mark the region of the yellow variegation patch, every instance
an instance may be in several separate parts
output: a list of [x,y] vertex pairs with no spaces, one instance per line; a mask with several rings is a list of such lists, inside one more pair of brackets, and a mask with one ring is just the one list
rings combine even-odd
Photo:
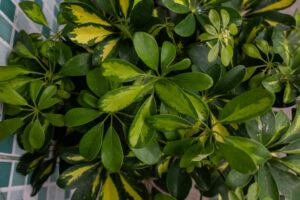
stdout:
[[128,106],[134,101],[135,101],[138,96],[141,92],[143,90],[144,86],[127,86],[129,87],[124,87],[117,89],[111,91],[105,94],[99,101],[98,105],[101,110],[105,112],[115,112],[123,109]]
[[127,15],[130,3],[130,0],[120,0],[120,4],[122,12],[123,13],[125,18],[127,18]]
[[72,161],[78,161],[76,162],[81,161],[85,160],[85,158],[84,157],[80,155],[75,155],[77,156],[67,156],[66,159]]
[[168,156],[163,162],[159,164],[157,170],[158,168],[158,173],[159,177],[162,177],[162,174],[167,172],[168,170],[169,164],[171,157],[172,156]]
[[212,119],[214,126],[213,124],[212,130],[214,133],[215,139],[220,142],[224,142],[223,137],[228,136],[230,136],[230,134],[226,128],[226,127],[219,123],[215,116],[212,113],[211,117],[212,115]]
[[93,195],[94,194],[100,186],[100,179],[101,181],[100,176],[100,170],[96,177],[94,181],[93,180],[92,189],[91,191]]
[[283,9],[290,6],[291,5],[296,1],[294,0],[282,0],[278,1],[272,4],[268,5],[265,7],[260,9],[253,12],[251,13],[254,14],[270,11],[273,10],[276,10]]
[[119,200],[118,190],[117,189],[110,176],[111,175],[108,175],[104,184],[102,188],[101,194],[100,197],[101,200]]
[[184,0],[174,0],[174,3],[179,4],[185,6],[186,4]]
[[71,10],[71,11],[74,16],[74,22],[80,24],[93,23],[108,26],[110,26],[110,24],[104,20],[99,17],[99,16],[94,13],[90,13],[85,10],[85,9],[80,6],[75,4],[70,4],[72,5],[67,5],[66,8]]
[[82,45],[93,45],[102,41],[110,35],[112,34],[112,32],[107,30],[100,26],[96,26],[91,24],[90,25],[86,25],[75,27],[69,34],[70,39],[75,42]]
[[45,176],[49,175],[52,171],[53,167],[53,164],[55,163],[50,163],[48,166],[41,175],[40,178],[41,179]]
[[117,44],[119,40],[119,38],[113,40],[111,40],[105,45],[104,46],[102,56],[102,61],[104,61],[111,52],[113,49]]
[[133,199],[134,200],[142,200],[141,196],[133,189],[121,174],[120,175],[121,181],[123,185],[125,190]]
[[137,4],[143,0],[134,0],[133,9],[136,5]]

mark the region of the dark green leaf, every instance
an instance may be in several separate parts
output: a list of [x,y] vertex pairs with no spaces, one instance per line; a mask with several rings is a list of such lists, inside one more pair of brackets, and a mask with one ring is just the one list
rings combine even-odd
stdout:
[[94,120],[95,119],[99,117],[102,113],[99,111],[87,108],[75,108],[68,111],[65,116],[65,125],[68,127],[73,127],[82,125]]
[[42,113],[42,116],[46,118],[51,124],[57,127],[63,127],[64,125],[64,116],[60,114],[44,113]]
[[170,42],[166,41],[163,44],[161,51],[161,69],[164,70],[172,63],[176,56],[176,46]]
[[201,91],[209,89],[213,85],[213,81],[211,77],[206,74],[199,72],[186,72],[188,73],[183,73],[170,78],[170,80],[174,81],[177,84],[181,87],[185,89],[197,91]]
[[261,165],[258,172],[258,183],[260,187],[260,191],[259,196],[260,199],[264,199],[268,197],[274,200],[279,200],[279,194],[276,183],[275,182],[270,172],[266,166],[265,165]]
[[62,67],[59,73],[63,76],[85,76],[91,67],[91,54],[87,53],[83,53],[75,56],[68,60]]
[[137,149],[131,148],[131,149],[138,159],[142,161],[144,163],[150,165],[156,164],[159,161],[161,157],[161,151],[159,145],[156,140],[152,140],[152,141],[148,143],[145,147]]
[[15,105],[28,105],[27,101],[18,93],[13,89],[12,88],[5,85],[0,85],[0,101],[1,101],[8,104]]
[[179,129],[184,129],[191,128],[192,126],[192,124],[188,121],[182,118],[175,115],[167,114],[162,114],[153,116],[147,118],[147,122],[149,125],[151,127],[159,131],[165,132],[178,130]]
[[188,37],[192,35],[195,31],[196,26],[196,22],[193,13],[191,13],[183,20],[178,24],[175,27],[174,31],[179,35],[183,37]]

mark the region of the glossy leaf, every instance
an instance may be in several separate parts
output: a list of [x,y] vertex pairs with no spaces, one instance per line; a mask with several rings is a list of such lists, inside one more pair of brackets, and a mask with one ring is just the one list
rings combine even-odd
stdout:
[[3,121],[0,122],[0,131],[1,129],[0,136],[0,141],[2,141],[6,139],[16,132],[18,129],[22,127],[24,123],[22,118],[14,118],[12,119],[7,119]]
[[107,59],[112,57],[115,56],[117,49],[118,51],[118,46],[120,39],[121,38],[109,37],[102,41],[98,44],[96,46],[94,49],[93,60],[93,65],[97,65],[100,64]]
[[150,165],[156,164],[160,160],[161,156],[161,151],[159,145],[156,140],[152,140],[152,141],[148,143],[145,147],[137,149],[131,148],[131,149],[136,157],[144,163]]
[[128,138],[129,143],[131,147],[138,148],[144,147],[145,146],[151,141],[154,136],[155,132],[155,130],[150,128],[146,122],[146,118],[152,115],[156,115],[156,105],[155,100],[153,95],[146,100],[140,108],[135,117],[130,127]]
[[89,71],[86,76],[86,81],[88,86],[90,90],[98,96],[100,96],[105,93],[109,90],[109,85],[108,81],[102,74],[101,67],[100,69],[99,67]]
[[129,62],[118,59],[111,59],[107,61],[106,60],[103,64],[102,62],[103,74],[103,76],[111,78],[118,80],[116,81],[125,82],[132,81],[143,76],[144,74],[144,72]]
[[108,175],[104,183],[101,191],[100,198],[102,200],[109,200],[111,199],[118,200],[120,199],[118,191],[110,175]]
[[164,70],[172,63],[176,56],[176,46],[170,42],[166,41],[163,44],[161,51],[161,69]]
[[209,89],[213,85],[213,81],[211,77],[206,74],[199,72],[186,72],[188,73],[183,73],[172,77],[169,79],[173,81],[177,84],[182,88],[197,91],[201,91]]
[[197,118],[197,114],[188,98],[184,95],[183,91],[174,83],[170,81],[163,79],[155,83],[155,90],[159,98],[168,106],[174,109],[178,112],[189,116],[195,118]]
[[63,127],[64,125],[64,116],[60,114],[46,113],[42,113],[42,116],[46,118],[51,124],[57,127]]
[[257,116],[265,114],[272,106],[274,101],[274,97],[272,94],[265,90],[261,89],[253,89],[251,90],[246,92],[234,98],[228,103],[225,106],[221,112],[219,116],[219,120],[223,123],[226,124],[236,122],[243,122],[253,118]]
[[101,114],[99,111],[87,108],[73,108],[66,113],[65,118],[65,125],[68,127],[74,127],[82,125],[94,120],[94,119],[98,118]]
[[29,134],[29,140],[32,147],[36,149],[40,149],[44,144],[45,138],[45,134],[43,128],[38,119],[36,119],[32,126],[30,131]]
[[259,196],[260,199],[263,199],[268,197],[273,199],[274,200],[279,200],[279,194],[277,186],[270,172],[266,166],[265,165],[261,165],[258,172],[258,183],[260,187],[260,191]]
[[25,75],[30,73],[31,72],[27,69],[21,66],[6,66],[8,67],[3,66],[3,68],[1,65],[0,70],[0,81],[4,81],[9,80],[21,75]]
[[60,70],[60,74],[64,76],[81,76],[86,75],[89,70],[91,67],[91,54],[87,53],[83,53],[75,56],[70,59],[64,64]]
[[150,35],[146,33],[142,32],[136,32],[133,38],[134,49],[135,48],[137,54],[142,61],[149,67],[154,70],[156,70],[158,69],[159,59],[159,51],[157,43],[155,39]]
[[195,31],[196,26],[196,22],[193,14],[191,12],[186,18],[176,25],[174,31],[179,35],[183,37],[188,37],[192,35]]
[[116,172],[120,170],[122,166],[124,157],[123,152],[123,151],[119,136],[113,127],[110,127],[107,131],[104,138],[102,147],[101,152],[101,159],[104,166],[108,171],[112,172]]
[[100,151],[102,144],[104,128],[104,123],[99,123],[99,124],[90,129],[82,138],[80,142],[79,147],[80,154],[89,160],[91,160],[95,159]]
[[180,169],[178,165],[173,165],[169,170],[167,176],[167,186],[168,190],[172,196],[173,196],[177,199],[185,199],[187,196],[189,192],[192,185],[192,181],[188,173],[186,173],[184,169]]
[[147,122],[149,125],[151,127],[159,131],[165,132],[170,131],[174,131],[180,129],[184,129],[191,128],[192,126],[192,124],[188,121],[182,118],[175,115],[165,114],[162,114],[153,116],[147,118]]
[[19,5],[20,7],[23,11],[33,22],[43,25],[48,26],[48,24],[44,14],[41,8],[37,3],[28,1],[24,1],[26,2],[20,2]]
[[116,89],[112,90],[103,95],[98,102],[98,105],[99,109],[105,112],[116,112],[125,108],[135,101],[138,97],[144,88],[144,86],[126,86]]
[[162,1],[165,6],[172,11],[179,14],[183,14],[188,12],[189,10],[188,4],[187,1],[183,0],[164,0]]
[[162,75],[164,76],[173,71],[185,70],[185,69],[189,68],[191,64],[191,60],[189,59],[184,59],[180,61],[179,62],[172,65],[163,70]]

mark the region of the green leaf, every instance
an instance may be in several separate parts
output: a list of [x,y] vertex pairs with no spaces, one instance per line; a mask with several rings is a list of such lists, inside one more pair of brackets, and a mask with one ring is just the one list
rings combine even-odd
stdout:
[[221,16],[223,27],[225,27],[229,24],[230,20],[230,16],[228,12],[224,9],[221,9],[220,14],[221,12]]
[[184,94],[181,88],[180,88],[174,83],[170,81],[163,79],[162,79],[155,83],[155,90],[159,98],[168,106],[174,109],[178,112],[194,118],[196,119],[197,118],[197,114],[191,103],[187,97]]
[[162,3],[170,10],[176,13],[180,14],[184,14],[188,12],[189,12],[189,5],[187,1],[185,0],[163,0]]
[[118,48],[118,43],[119,45],[120,38],[117,38],[113,36],[111,37],[109,37],[97,44],[94,50],[92,61],[93,59],[93,65],[98,65],[100,64],[107,59],[115,56],[117,52]]
[[298,138],[300,133],[300,125],[299,127],[300,121],[300,103],[298,103],[296,112],[295,116],[291,125],[287,131],[282,137],[280,140],[282,144],[283,143],[290,142]]
[[182,118],[175,115],[167,114],[162,114],[153,116],[147,118],[147,122],[149,125],[151,127],[159,131],[165,132],[178,130],[179,129],[184,129],[191,128],[192,126],[192,124],[188,121]]
[[120,170],[122,166],[124,157],[123,152],[122,146],[118,135],[114,128],[111,126],[107,131],[104,138],[101,153],[101,159],[104,166],[108,171],[112,172],[116,172]]
[[129,181],[128,177],[126,181],[125,175],[124,173],[124,177],[121,173],[120,176],[120,178],[123,186],[124,188],[124,189],[128,195],[129,196],[134,200],[142,200],[142,198],[138,192],[140,190],[138,190],[139,188],[134,189],[134,185],[131,185]]
[[224,66],[228,66],[229,65],[232,58],[232,56],[230,54],[230,49],[229,51],[230,45],[224,46],[222,44],[221,51],[221,59],[222,63]]
[[235,35],[239,32],[238,31],[236,24],[230,24],[229,29],[230,34]]
[[216,93],[225,92],[233,89],[237,87],[243,80],[246,73],[246,69],[243,65],[239,65],[237,66],[236,66],[224,74],[219,81],[218,81],[213,89],[213,92]]
[[227,184],[230,188],[234,189],[238,187],[244,187],[251,181],[252,177],[253,176],[249,175],[243,174],[239,172],[234,169],[232,169],[226,177],[226,186]]
[[207,25],[204,25],[204,28],[207,33],[214,36],[218,34],[216,28],[213,26],[209,24],[205,24]]
[[97,108],[97,104],[98,98],[95,97],[95,96],[88,92],[86,92],[85,94],[84,92],[82,99],[83,97],[83,100],[85,103],[93,108]]
[[176,25],[174,31],[179,35],[183,37],[188,37],[192,35],[195,31],[196,27],[196,23],[193,12],[186,17],[186,18]]
[[219,43],[217,42],[212,48],[209,52],[208,55],[208,62],[212,62],[216,60],[218,56],[219,52]]
[[134,65],[126,61],[119,59],[111,59],[102,63],[103,72],[103,76],[115,79],[116,80],[122,82],[129,82],[137,79],[142,77],[144,74],[144,72]]
[[184,91],[184,93],[186,96],[191,102],[193,106],[197,113],[199,119],[203,121],[208,119],[210,113],[209,112],[208,106],[201,98],[201,97],[193,93],[188,91]]
[[21,66],[14,66],[8,65],[10,66],[0,66],[0,81],[4,81],[12,79],[20,75],[23,75],[30,74],[30,71],[27,69]]
[[167,143],[164,148],[163,151],[166,155],[179,155],[184,153],[186,149],[190,147],[191,146],[193,142],[193,138],[186,138],[182,139],[173,141]]
[[252,89],[234,98],[228,103],[225,105],[221,112],[219,116],[219,121],[224,124],[226,124],[236,122],[244,122],[257,116],[259,116],[265,114],[272,107],[274,100],[274,96],[266,90],[260,89]]
[[297,94],[297,92],[293,87],[289,81],[287,81],[287,83],[285,87],[283,99],[283,103],[287,104],[290,103],[294,102],[296,100],[298,92]]
[[185,89],[197,91],[201,91],[209,89],[213,85],[213,81],[212,79],[209,75],[199,72],[186,72],[188,73],[183,73],[172,77],[169,79],[173,81],[181,87]]
[[144,163],[149,165],[153,165],[159,162],[159,161],[161,157],[161,151],[159,145],[156,140],[153,140],[149,142],[145,147],[137,149],[131,148],[136,157]]
[[191,60],[187,58],[182,60],[181,61],[170,66],[163,70],[162,75],[164,76],[173,71],[185,70],[185,69],[189,68],[191,64]]
[[86,81],[88,86],[90,90],[98,96],[100,96],[99,97],[105,93],[109,90],[109,83],[107,79],[102,75],[102,72],[100,67],[98,67],[94,69],[89,71],[86,76]]
[[155,194],[154,200],[177,200],[175,198],[169,195],[160,193],[156,195]]
[[299,198],[300,186],[299,178],[296,176],[292,174],[287,171],[284,171],[275,167],[270,167],[270,170],[273,177],[276,183],[279,190],[285,197],[286,198],[290,200],[296,200]]
[[300,154],[300,139],[298,139],[294,141],[285,146],[281,149],[280,148],[280,152],[281,152],[289,154]]
[[102,144],[104,128],[104,123],[99,123],[99,124],[90,129],[83,137],[80,142],[79,146],[80,154],[89,160],[94,160],[97,156],[100,151]]
[[197,159],[198,155],[201,157],[203,157],[199,159],[199,160],[203,160],[201,159],[206,157],[204,155],[204,157],[201,156],[201,152],[204,148],[202,144],[203,143],[198,142],[198,143],[192,145],[186,150],[181,158],[179,166],[181,167],[179,168],[188,168],[197,166],[198,163],[193,160],[196,159]]
[[29,93],[30,91],[30,96],[33,102],[36,103],[36,100],[44,84],[42,80],[37,80],[30,83]]
[[146,33],[142,32],[138,32],[134,34],[133,38],[133,42],[135,50],[140,59],[150,68],[156,71],[157,69],[158,71],[159,57],[159,49],[156,40],[150,35]]
[[168,191],[169,191],[171,195],[177,199],[185,199],[189,193],[190,190],[192,185],[192,181],[190,176],[184,169],[180,169],[178,165],[174,164],[169,170],[167,176],[167,180],[166,180]]
[[64,116],[60,114],[44,113],[42,113],[42,116],[46,118],[51,124],[57,127],[63,127],[64,125]]
[[153,19],[152,16],[154,8],[154,2],[151,0],[136,0],[134,3],[133,9],[131,13],[130,22],[136,27],[143,27],[148,23],[153,23],[152,20]]
[[41,110],[46,107],[49,102],[50,99],[55,95],[57,91],[57,87],[53,85],[49,86],[42,92],[42,93],[40,97],[38,102],[38,106]]
[[87,182],[90,181],[91,176],[97,172],[96,167],[97,169],[98,164],[92,163],[89,163],[85,164],[81,164],[71,167],[62,173],[57,180],[57,182],[56,182],[59,187],[66,189],[72,189],[82,185],[83,182]]
[[281,159],[278,159],[277,161],[285,165],[298,174],[300,173],[300,155],[289,155]]
[[[68,127],[74,127],[82,125],[92,121],[100,116],[102,113],[99,111],[87,108],[73,108],[66,113],[65,118],[65,125]],[[85,117],[82,117],[83,116]]]
[[31,128],[29,135],[29,139],[30,143],[34,149],[40,149],[44,144],[45,138],[45,134],[42,126],[41,125],[39,120],[37,119],[36,119]]
[[232,145],[223,143],[219,143],[219,147],[220,147],[219,151],[223,153],[222,154],[227,162],[229,163],[232,168],[243,174],[252,174],[256,172],[257,170],[254,160],[251,158],[252,157],[242,150]]
[[17,105],[21,106],[24,105],[28,105],[27,101],[18,93],[13,89],[5,85],[0,85],[0,101],[1,101],[5,103],[13,105]]
[[146,122],[146,118],[152,115],[156,114],[156,105],[155,100],[153,95],[146,100],[140,108],[135,117],[130,127],[128,138],[129,143],[131,147],[138,148],[144,147],[145,146],[153,139],[155,132],[155,130],[150,128]]
[[237,194],[232,191],[229,191],[228,194],[228,199],[231,200],[240,200],[240,199]]
[[0,122],[0,131],[1,129],[0,136],[0,141],[2,141],[6,139],[16,132],[16,131],[24,125],[23,119],[21,118],[15,118],[11,119],[8,119]]
[[244,43],[243,48],[244,53],[250,57],[262,60],[262,58],[259,51],[255,46],[256,45],[250,44],[245,44]]
[[265,40],[256,40],[256,45],[264,54],[268,55],[270,51],[270,47],[267,41]]
[[199,36],[199,40],[204,40],[202,41],[217,39],[217,35],[212,35],[208,33],[203,33]]
[[237,136],[229,136],[224,138],[225,142],[234,146],[242,150],[248,154],[250,156],[251,156],[254,162],[259,165],[264,163],[270,159],[272,158],[271,154],[265,146],[258,142],[252,139],[245,138]]
[[106,28],[103,27],[103,26],[95,24],[81,24],[83,25],[79,25],[72,28],[68,34],[68,37],[76,44],[85,47],[95,46],[94,45],[103,41],[110,36],[113,35],[113,32],[112,32]]
[[220,28],[220,16],[218,12],[216,10],[212,9],[209,11],[209,19],[210,21],[217,30],[221,29]]
[[98,102],[98,105],[99,109],[105,112],[116,112],[125,108],[134,102],[139,96],[142,91],[145,87],[143,86],[127,86],[112,90],[103,95]]
[[247,198],[247,200],[257,200],[259,195],[260,189],[260,185],[256,184],[258,183],[254,183],[250,185],[248,189]]
[[61,68],[59,73],[63,76],[85,76],[91,67],[91,54],[87,53],[83,53],[75,56],[68,60]]
[[20,2],[19,5],[20,7],[23,11],[33,22],[43,25],[48,26],[48,24],[44,15],[41,8],[40,7],[37,3],[28,1],[23,1],[25,2]]
[[14,52],[20,56],[26,58],[33,59],[37,59],[32,53],[24,44],[19,41],[18,41],[14,47]]
[[279,195],[280,197],[277,186],[271,174],[269,169],[264,165],[261,165],[258,172],[258,177],[257,181],[260,187],[260,191],[259,196],[260,199],[270,198],[273,200],[280,200]]
[[277,73],[267,78],[262,81],[263,86],[271,92],[276,93],[280,92],[282,88],[281,89],[281,85],[280,81],[282,76],[281,73]]
[[170,42],[169,41],[165,41],[163,44],[161,51],[161,67],[162,71],[164,70],[172,63],[176,56],[176,46]]
[[95,11],[85,4],[81,3],[73,2],[71,3],[67,2],[65,3],[61,3],[60,8],[64,18],[68,20],[70,22],[78,24],[84,24],[91,23],[98,24],[106,26],[110,26],[111,25],[107,22],[101,17],[95,13],[93,12]]
[[29,136],[33,123],[33,121],[32,121],[28,123],[24,130],[22,135],[21,136],[21,141],[23,146],[25,150],[31,153],[35,152],[34,151],[34,150],[31,144],[30,145]]
[[280,1],[276,1],[271,3],[266,4],[266,6],[254,11],[254,12],[251,13],[254,14],[270,11],[275,10],[280,10],[288,7],[292,5],[295,1],[296,0],[278,0]]

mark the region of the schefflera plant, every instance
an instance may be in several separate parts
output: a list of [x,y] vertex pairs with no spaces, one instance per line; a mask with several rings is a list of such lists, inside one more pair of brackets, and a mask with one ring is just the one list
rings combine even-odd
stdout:
[[[233,36],[237,34],[238,30],[236,24],[232,23],[230,25],[230,14],[224,9],[220,9],[220,15],[215,9],[211,9],[208,16],[211,24],[205,24],[204,27],[206,33],[201,34],[199,37],[200,40],[207,41],[213,41],[207,44],[212,47],[208,55],[208,61],[211,62],[215,61],[218,57],[220,52],[221,61],[224,66],[228,66],[232,62],[234,45],[234,40]],[[221,45],[221,50],[219,49]]]

